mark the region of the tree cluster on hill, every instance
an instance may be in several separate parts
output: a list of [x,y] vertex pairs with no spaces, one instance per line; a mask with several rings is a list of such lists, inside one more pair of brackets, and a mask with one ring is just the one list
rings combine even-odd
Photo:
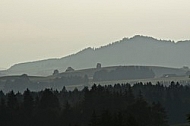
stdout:
[[101,70],[94,73],[93,80],[96,81],[104,81],[119,80],[136,79],[143,79],[150,78],[154,78],[155,74],[154,73],[150,68],[143,66],[119,66],[121,67],[117,67],[115,70],[109,71],[108,71],[104,69]]
[[38,92],[32,92],[27,89],[23,94],[17,93],[16,94],[12,91],[6,94],[4,94],[1,90],[0,95],[1,100],[0,105],[0,126],[13,126],[11,125],[28,126],[132,126],[167,126],[167,119],[165,111],[161,104],[158,102],[154,102],[150,103],[146,101],[140,90],[136,97],[133,93],[133,88],[129,84],[123,85],[119,85],[111,86],[107,86],[93,85],[90,90],[86,87],[81,91],[76,89],[73,91],[68,91],[64,88],[60,92],[55,90],[50,89],[46,89],[42,91]]

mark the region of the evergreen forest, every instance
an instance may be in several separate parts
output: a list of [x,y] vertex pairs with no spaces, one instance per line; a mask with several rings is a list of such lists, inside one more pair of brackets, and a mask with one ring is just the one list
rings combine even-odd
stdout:
[[81,90],[79,90],[76,88],[72,91],[68,91],[64,86],[61,91],[50,89],[46,89],[38,92],[34,92],[27,89],[22,93],[11,91],[5,94],[2,90],[0,93],[0,126],[14,126],[12,125],[21,126],[167,126],[171,124],[176,124],[185,123],[190,119],[190,115],[187,114],[190,113],[190,87],[181,85],[177,82],[173,82],[168,86],[163,86],[158,82],[155,86],[150,83],[142,84],[144,83],[137,83],[131,86],[130,84],[123,84],[107,85],[103,86],[94,84],[91,88],[85,87]]

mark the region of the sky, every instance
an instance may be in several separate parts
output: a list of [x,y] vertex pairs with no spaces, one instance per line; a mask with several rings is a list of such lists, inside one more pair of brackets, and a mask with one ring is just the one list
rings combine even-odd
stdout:
[[4,68],[8,68],[13,65],[19,63],[39,60],[51,58],[60,58],[77,52],[88,47],[93,47],[97,48],[104,45],[120,40],[125,37],[131,37],[135,35],[142,35],[154,37],[158,39],[174,40],[175,41],[190,39],[190,0],[0,0],[0,69]]

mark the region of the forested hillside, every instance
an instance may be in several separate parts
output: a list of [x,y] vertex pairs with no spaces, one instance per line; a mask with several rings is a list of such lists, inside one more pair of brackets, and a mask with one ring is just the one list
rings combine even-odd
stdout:
[[11,75],[15,74],[20,75],[18,74],[39,75],[44,76],[51,75],[53,70],[57,69],[61,72],[65,71],[67,67],[71,67],[75,69],[93,68],[98,63],[102,63],[103,66],[108,66],[131,65],[135,65],[158,66],[162,66],[169,67],[180,68],[184,66],[190,66],[190,59],[188,58],[190,54],[189,47],[190,49],[190,41],[180,41],[176,43],[172,41],[160,40],[150,37],[140,36],[138,35],[131,38],[124,38],[121,40],[113,43],[106,46],[103,46],[99,48],[93,49],[95,48],[87,48],[75,54],[70,55],[59,59],[49,59],[45,60],[26,63],[22,63],[14,65],[8,70],[3,72],[4,74]]

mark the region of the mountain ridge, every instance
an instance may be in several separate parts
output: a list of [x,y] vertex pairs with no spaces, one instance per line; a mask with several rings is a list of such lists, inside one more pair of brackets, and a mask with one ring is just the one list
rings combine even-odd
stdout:
[[[190,60],[182,58],[182,55],[188,56],[190,53],[188,49],[190,46],[190,40],[180,41],[176,42],[169,40],[159,40],[152,37],[137,35],[131,38],[123,38],[123,39],[98,48],[93,48],[89,47],[82,50],[76,53],[60,58],[54,58],[36,61],[16,64],[9,68],[6,72],[6,74],[20,74],[24,73],[34,75],[50,75],[54,69],[58,69],[60,71],[65,71],[67,67],[71,66],[75,69],[91,68],[95,66],[99,62],[105,66],[120,65],[147,65],[171,67],[177,67],[190,66]],[[170,57],[175,57],[179,59],[179,61],[176,61]],[[182,64],[182,60],[184,61]]]

